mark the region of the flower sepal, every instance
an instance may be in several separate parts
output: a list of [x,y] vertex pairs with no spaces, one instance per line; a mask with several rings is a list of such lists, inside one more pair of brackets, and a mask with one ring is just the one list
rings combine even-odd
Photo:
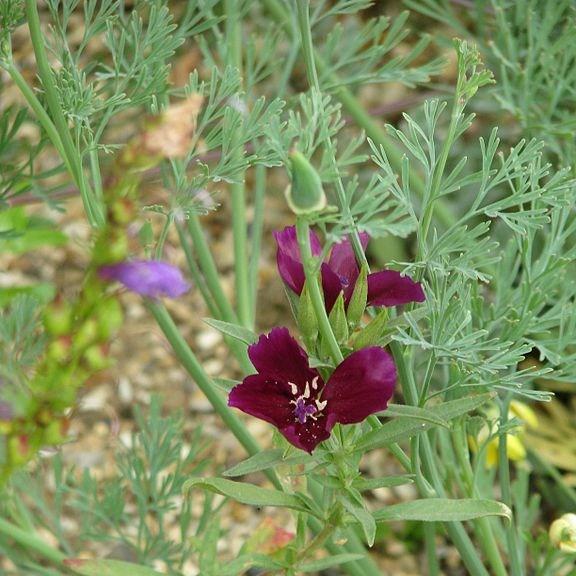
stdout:
[[342,291],[336,301],[329,315],[329,320],[335,337],[339,344],[346,343],[349,337],[348,323],[346,315],[344,297]]
[[309,350],[313,350],[317,340],[318,334],[318,324],[307,285],[305,284],[298,303],[298,313],[297,320],[299,329],[306,347]]
[[389,315],[386,309],[381,309],[376,317],[375,317],[362,329],[354,334],[352,341],[352,346],[354,350],[359,350],[366,347],[381,344],[386,333],[386,329],[389,319]]
[[356,327],[360,322],[366,310],[368,293],[368,271],[366,266],[362,266],[358,277],[348,306],[347,315],[348,322],[351,328]]

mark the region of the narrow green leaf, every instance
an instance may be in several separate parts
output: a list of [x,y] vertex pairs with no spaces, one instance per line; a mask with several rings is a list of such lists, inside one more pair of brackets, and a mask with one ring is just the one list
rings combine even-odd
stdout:
[[[409,418],[401,417],[384,424],[378,429],[368,433],[357,443],[356,449],[363,451],[371,450],[404,440],[429,429],[433,424],[429,422],[424,422]],[[474,410],[494,397],[494,393],[487,393],[447,402],[427,409],[436,416],[446,421],[450,420]]]
[[193,478],[185,483],[183,492],[187,492],[194,488],[198,488],[216,493],[233,499],[241,503],[254,506],[266,506],[283,507],[305,512],[310,512],[296,496],[275,490],[261,488],[255,485],[218,478]]
[[510,510],[505,504],[493,500],[481,499],[463,499],[429,498],[392,505],[374,512],[374,518],[378,521],[410,520],[428,522],[445,522],[464,521],[489,516],[502,516],[510,520],[512,514]]
[[359,479],[354,482],[353,486],[361,492],[380,488],[393,487],[415,482],[414,481],[416,475],[398,475],[396,476],[392,476],[380,478],[368,479]]
[[64,561],[65,565],[76,573],[82,576],[158,576],[160,573],[150,568],[131,563],[114,560],[90,559],[69,559]]
[[242,326],[235,324],[210,318],[204,318],[203,321],[210,326],[224,334],[241,341],[248,345],[254,344],[258,339],[257,335],[250,330]]
[[347,500],[342,500],[343,504],[346,510],[360,523],[368,546],[373,546],[376,533],[376,521],[373,515],[364,508],[357,505]]
[[231,477],[235,477],[244,475],[268,469],[278,465],[293,465],[304,464],[313,460],[308,454],[300,454],[286,458],[284,458],[284,449],[274,449],[260,452],[251,457],[233,466],[222,473],[223,476]]
[[360,554],[348,553],[344,553],[326,557],[321,559],[298,565],[298,571],[306,573],[311,572],[317,572],[352,561],[360,560],[365,557]]
[[446,428],[450,427],[450,423],[430,410],[414,406],[390,404],[386,410],[382,415],[388,417],[400,417],[418,420],[426,422]]
[[278,571],[287,566],[263,554],[243,554],[220,568],[218,572],[219,576],[235,576],[246,573],[252,568],[257,568],[269,571]]

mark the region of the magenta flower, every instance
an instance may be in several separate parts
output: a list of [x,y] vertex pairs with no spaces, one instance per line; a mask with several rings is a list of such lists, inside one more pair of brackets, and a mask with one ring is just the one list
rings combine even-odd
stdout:
[[[341,291],[343,291],[345,304],[348,305],[359,275],[359,268],[350,241],[346,239],[333,246],[328,260],[321,265],[322,286],[327,310],[330,311]],[[406,276],[402,276],[398,271],[385,270],[368,274],[368,306],[394,306],[414,302],[421,302],[426,299],[421,284]],[[274,232],[277,245],[277,264],[281,277],[291,290],[300,295],[304,286],[305,276],[297,240],[295,227],[291,226],[280,232]],[[319,256],[322,251],[321,243],[315,233],[311,230],[310,237],[313,256]],[[363,248],[367,246],[370,236],[366,233],[361,233],[360,237]]]
[[285,328],[274,328],[269,334],[260,336],[259,341],[248,348],[249,356],[258,373],[247,377],[230,392],[228,404],[276,426],[286,439],[295,446],[310,453],[321,442],[327,439],[336,423],[347,424],[357,423],[374,413],[384,410],[393,394],[396,382],[396,369],[390,355],[382,347],[369,347],[353,353],[340,364],[325,383],[318,371],[310,367],[307,354]]
[[180,270],[176,267],[165,262],[156,260],[135,260],[121,262],[116,264],[103,266],[99,269],[99,274],[102,279],[110,281],[117,281],[123,284],[126,288],[143,296],[154,298],[163,296],[174,298],[180,296],[189,290],[190,286],[184,279]]

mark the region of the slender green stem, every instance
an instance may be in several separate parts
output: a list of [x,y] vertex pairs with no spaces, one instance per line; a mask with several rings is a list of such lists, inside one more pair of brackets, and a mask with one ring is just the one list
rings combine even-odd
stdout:
[[262,239],[264,218],[264,202],[266,187],[266,167],[262,165],[257,165],[255,169],[255,177],[254,210],[251,231],[251,246],[249,268],[250,289],[251,297],[251,326],[255,325],[256,308],[258,281],[259,263]]
[[[318,71],[322,75],[326,75],[332,85],[339,86],[334,91],[334,95],[341,103],[347,113],[376,145],[384,149],[392,166],[396,172],[400,173],[402,169],[402,155],[398,150],[398,144],[392,140],[374,119],[369,114],[350,90],[344,86],[336,74],[329,73],[327,64],[315,51],[314,56]],[[295,34],[290,15],[278,0],[262,0],[267,9],[289,37],[294,38]],[[434,213],[442,224],[447,228],[456,222],[455,216],[445,202],[439,199],[436,204]],[[416,172],[412,171],[410,175],[410,186],[419,196],[423,197],[425,188],[423,180]]]
[[[252,328],[252,304],[248,263],[246,208],[246,202],[244,182],[244,170],[238,175],[242,181],[234,182],[231,186],[232,219],[234,246],[234,257],[237,313],[240,323],[248,328]],[[242,74],[242,39],[241,16],[239,12],[240,2],[236,0],[225,0],[225,21],[227,52],[227,64],[236,68]],[[242,151],[239,147],[236,157],[241,161]]]
[[37,535],[24,530],[1,518],[0,519],[0,533],[10,539],[15,541],[26,549],[33,550],[41,555],[48,560],[61,566],[66,558],[65,554],[61,552],[47,543]]
[[317,275],[317,266],[311,250],[309,224],[305,219],[298,217],[296,222],[297,238],[305,273],[306,281],[315,314],[318,322],[319,330],[324,340],[327,344],[332,358],[336,364],[340,364],[344,359],[337,341],[331,327],[320,288]]
[[58,152],[70,173],[74,172],[73,171],[63,147],[62,141],[54,124],[38,99],[16,66],[11,61],[5,68],[14,83],[18,88],[32,110],[35,114],[37,119],[46,132],[50,140]]
[[[448,522],[444,524],[448,532],[469,572],[473,576],[489,576],[471,540],[460,522]],[[403,392],[407,403],[416,406],[418,402],[418,394],[412,373],[408,369],[405,356],[399,344],[393,341],[389,345],[394,358]],[[427,478],[435,491],[438,497],[446,497],[445,489],[436,465],[436,460],[428,436],[423,433],[420,442],[422,465]]]
[[425,545],[427,562],[428,576],[440,576],[440,569],[436,544],[436,522],[424,522],[423,525]]
[[72,175],[81,193],[87,216],[91,226],[96,227],[103,225],[104,219],[102,207],[96,203],[83,172],[81,156],[74,143],[65,117],[62,108],[58,92],[47,56],[37,6],[36,0],[25,0],[25,10],[39,75],[45,92],[47,104],[62,142],[62,148]]
[[[309,0],[297,0],[297,16],[308,80],[313,93],[316,95],[321,117],[326,124],[328,120],[324,110],[314,53],[309,15]],[[336,151],[331,138],[327,136],[324,143],[332,169],[336,176],[335,182],[338,201],[344,218],[350,225],[352,230],[351,239],[356,258],[361,265],[367,265],[366,258],[354,220],[351,214],[336,157]]]
[[164,222],[154,253],[155,259],[162,259],[165,242],[167,238],[170,227],[173,223],[173,219],[172,215],[167,215]]
[[[498,443],[498,465],[500,485],[503,503],[513,510],[513,506],[510,477],[509,463],[507,451],[507,433],[500,433]],[[515,523],[511,521],[505,524],[506,536],[508,547],[508,552],[510,563],[510,572],[511,576],[524,576],[524,571],[520,557],[518,543],[518,538]],[[507,394],[505,398],[500,402],[500,428],[505,429],[508,418],[508,414],[510,402],[510,394]]]
[[202,271],[208,287],[220,311],[220,317],[225,321],[235,323],[237,322],[237,317],[223,290],[215,263],[207,243],[197,214],[191,213],[188,220],[188,228],[199,262]]
[[189,241],[181,224],[177,223],[176,227],[179,235],[180,245],[184,251],[188,267],[194,283],[194,287],[199,289],[212,317],[219,318],[220,312],[212,296],[211,292],[207,289],[206,283],[196,262],[190,246]]
[[[459,423],[452,433],[452,445],[459,465],[459,469],[463,477],[465,486],[465,493],[470,497],[480,497],[480,495],[475,487],[474,474],[469,459],[469,455],[466,447],[467,445],[466,432],[463,423]],[[473,522],[478,534],[478,539],[486,557],[492,568],[494,576],[507,576],[506,568],[504,564],[491,526],[490,519],[486,518],[481,518]]]

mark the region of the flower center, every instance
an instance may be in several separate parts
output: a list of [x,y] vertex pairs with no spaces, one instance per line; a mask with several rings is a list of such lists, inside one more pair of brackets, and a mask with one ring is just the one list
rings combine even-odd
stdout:
[[[294,413],[297,419],[301,424],[305,424],[308,418],[315,420],[322,415],[321,413],[327,404],[327,401],[321,401],[316,398],[312,398],[311,387],[314,392],[314,396],[316,396],[318,388],[318,375],[310,382],[312,383],[306,382],[304,393],[299,396],[294,400],[290,400],[290,404],[294,404]],[[291,389],[291,393],[296,396],[298,392],[298,388],[295,383],[288,382]]]

